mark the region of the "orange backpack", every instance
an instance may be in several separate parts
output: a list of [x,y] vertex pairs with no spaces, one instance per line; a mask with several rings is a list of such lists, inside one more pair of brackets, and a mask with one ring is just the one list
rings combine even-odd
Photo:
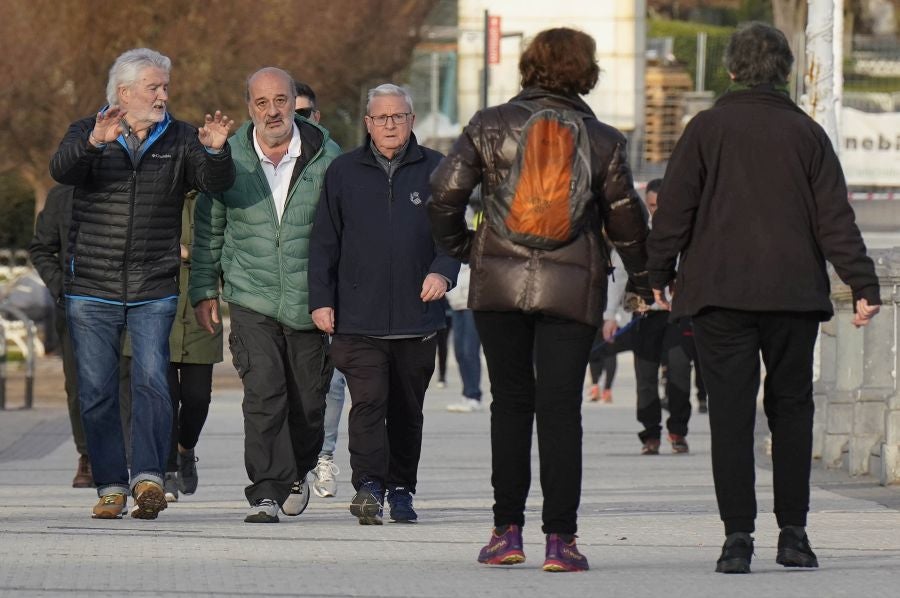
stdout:
[[515,242],[532,248],[550,250],[563,246],[576,238],[583,231],[586,207],[592,199],[590,145],[582,114],[566,109],[546,107],[534,102],[515,102],[530,109],[532,113],[523,127],[514,162],[506,179],[494,192],[494,201],[486,203],[494,228],[507,238]]

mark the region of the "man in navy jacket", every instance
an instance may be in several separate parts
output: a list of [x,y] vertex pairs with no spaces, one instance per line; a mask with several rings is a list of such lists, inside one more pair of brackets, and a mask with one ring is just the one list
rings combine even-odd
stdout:
[[410,94],[393,84],[383,84],[369,91],[365,123],[369,134],[364,145],[336,159],[327,171],[311,239],[309,274],[310,310],[317,327],[333,336],[330,354],[336,368],[345,374],[353,403],[349,416],[349,447],[355,496],[349,508],[362,524],[381,524],[385,490],[393,521],[414,522],[418,518],[412,506],[421,446],[423,398],[434,369],[437,330],[446,326],[440,300],[455,282],[460,263],[438,252],[433,240],[425,204],[429,191],[429,177],[443,155],[418,144],[412,130],[414,115]]

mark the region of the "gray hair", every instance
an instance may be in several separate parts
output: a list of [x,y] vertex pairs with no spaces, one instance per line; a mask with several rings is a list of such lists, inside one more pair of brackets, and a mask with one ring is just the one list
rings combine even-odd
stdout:
[[[291,102],[296,98],[296,83],[292,76],[286,70],[276,67],[264,67],[247,76],[244,95],[245,99],[245,102],[249,103],[251,99],[250,92],[250,87],[252,79],[258,75],[264,73],[278,74],[284,77],[289,84],[290,92],[292,95]],[[314,98],[313,99],[313,103],[315,103]]]
[[390,83],[385,83],[369,90],[367,96],[366,112],[369,113],[372,101],[375,97],[384,96],[395,96],[402,97],[408,105],[410,112],[414,112],[412,96],[407,89]]
[[733,75],[736,82],[750,86],[765,84],[787,84],[794,59],[788,42],[784,34],[773,26],[759,22],[751,22],[739,28],[731,37],[727,46],[724,60],[726,69]]
[[147,48],[138,48],[127,51],[119,56],[110,69],[106,92],[107,96],[107,102],[111,105],[118,104],[118,87],[131,87],[138,81],[141,71],[149,67],[158,68],[169,74],[171,70],[171,60],[158,52]]

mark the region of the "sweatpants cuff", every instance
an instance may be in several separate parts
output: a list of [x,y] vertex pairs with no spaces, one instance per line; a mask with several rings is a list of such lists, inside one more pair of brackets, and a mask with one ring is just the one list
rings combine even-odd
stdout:
[[729,519],[722,519],[725,526],[725,533],[726,535],[739,532],[752,533],[755,531],[755,518],[731,518]]

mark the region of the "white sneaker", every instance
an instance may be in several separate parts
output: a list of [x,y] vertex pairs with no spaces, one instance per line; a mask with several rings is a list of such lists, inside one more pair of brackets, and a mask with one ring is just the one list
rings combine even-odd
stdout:
[[286,515],[291,516],[296,516],[301,514],[306,508],[310,500],[309,485],[305,477],[303,479],[294,483],[290,494],[281,507],[281,511]]
[[457,413],[463,413],[478,412],[482,410],[483,406],[480,400],[468,398],[463,398],[462,402],[451,404],[447,406],[447,411]]
[[246,523],[279,523],[278,512],[279,508],[278,504],[275,500],[264,498],[256,501],[252,504],[244,520]]
[[337,484],[335,476],[339,474],[340,470],[333,462],[333,457],[329,455],[319,456],[317,466],[313,471],[315,478],[313,485],[313,490],[318,497],[325,498],[336,496]]

